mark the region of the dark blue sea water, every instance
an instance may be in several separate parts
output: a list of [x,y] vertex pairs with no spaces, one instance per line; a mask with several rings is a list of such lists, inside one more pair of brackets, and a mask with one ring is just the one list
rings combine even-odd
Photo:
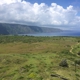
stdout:
[[76,37],[80,37],[80,31],[63,31],[61,32],[49,33],[39,33],[31,34],[27,34],[25,35],[32,36],[71,36]]

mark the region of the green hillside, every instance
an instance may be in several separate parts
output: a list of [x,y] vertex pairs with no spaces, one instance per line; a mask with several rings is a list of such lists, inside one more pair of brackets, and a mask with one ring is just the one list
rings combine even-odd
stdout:
[[80,38],[78,37],[40,37],[22,36],[2,36],[1,34],[0,39],[0,80],[80,80],[80,55],[76,54],[79,52],[80,48]]

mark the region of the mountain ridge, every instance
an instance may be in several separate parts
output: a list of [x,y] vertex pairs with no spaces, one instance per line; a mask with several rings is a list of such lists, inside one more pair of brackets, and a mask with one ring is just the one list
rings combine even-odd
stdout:
[[4,35],[8,35],[13,34],[11,35],[20,34],[24,34],[37,33],[45,33],[58,32],[63,31],[61,29],[53,28],[44,27],[32,26],[25,25],[21,24],[17,24],[5,23],[0,23],[0,34]]

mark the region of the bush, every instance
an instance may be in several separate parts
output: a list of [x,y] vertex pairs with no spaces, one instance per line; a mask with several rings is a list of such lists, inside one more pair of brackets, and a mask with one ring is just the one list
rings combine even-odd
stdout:
[[60,62],[59,66],[64,67],[68,67],[68,64],[66,59],[64,59]]
[[80,52],[76,53],[79,55],[80,55]]
[[28,76],[28,78],[32,80],[32,79],[36,78],[36,74],[34,73],[30,73]]
[[80,58],[79,60],[75,60],[75,64],[76,64],[80,65]]

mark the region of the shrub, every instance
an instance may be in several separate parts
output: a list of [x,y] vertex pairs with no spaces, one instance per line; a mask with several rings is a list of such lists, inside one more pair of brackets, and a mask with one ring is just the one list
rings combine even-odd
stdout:
[[17,79],[19,80],[23,80],[24,78],[25,77],[21,76]]
[[33,79],[36,78],[36,74],[34,73],[30,73],[28,76],[29,79]]
[[75,60],[75,64],[76,64],[80,65],[80,58],[79,60]]
[[66,59],[63,59],[59,64],[59,66],[64,67],[68,67],[68,64]]
[[80,52],[76,53],[79,55],[80,55]]

